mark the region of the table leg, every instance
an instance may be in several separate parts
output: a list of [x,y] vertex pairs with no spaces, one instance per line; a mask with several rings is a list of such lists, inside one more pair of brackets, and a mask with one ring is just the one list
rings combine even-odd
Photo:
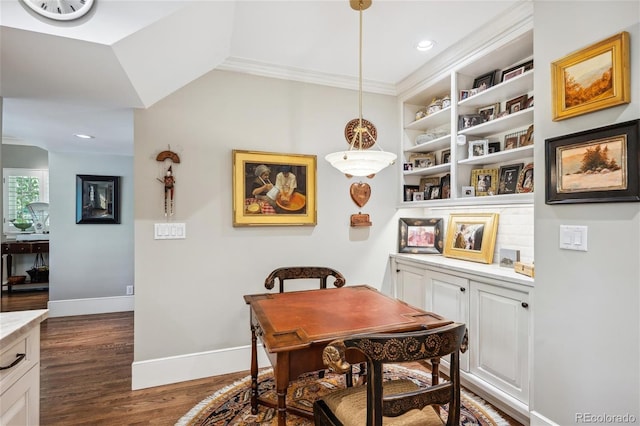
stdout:
[[289,383],[289,352],[284,351],[277,354],[277,360],[275,368],[275,379],[277,399],[277,404],[278,426],[286,426],[286,400],[287,390]]
[[251,327],[251,384],[251,413],[255,415],[258,411],[258,383],[257,379],[258,373],[257,350],[257,343],[256,328],[252,322]]

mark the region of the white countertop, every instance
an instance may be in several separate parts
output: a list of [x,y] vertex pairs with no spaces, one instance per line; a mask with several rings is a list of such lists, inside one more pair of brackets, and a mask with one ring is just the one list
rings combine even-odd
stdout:
[[19,337],[27,333],[32,329],[37,326],[48,317],[48,309],[43,309],[41,310],[32,310],[0,313],[0,347],[5,347]]

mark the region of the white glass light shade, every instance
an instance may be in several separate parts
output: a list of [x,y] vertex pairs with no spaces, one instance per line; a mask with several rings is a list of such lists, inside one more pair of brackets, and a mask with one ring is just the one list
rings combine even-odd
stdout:
[[331,153],[325,156],[325,159],[334,167],[344,174],[349,176],[362,177],[368,176],[376,174],[386,167],[394,163],[397,156],[390,152],[370,150],[347,150],[338,152]]

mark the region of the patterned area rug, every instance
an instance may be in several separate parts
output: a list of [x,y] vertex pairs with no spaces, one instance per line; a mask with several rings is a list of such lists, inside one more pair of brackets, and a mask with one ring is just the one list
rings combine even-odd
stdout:
[[[176,426],[198,426],[229,425],[252,426],[276,424],[276,413],[274,409],[260,405],[258,415],[251,415],[250,396],[251,377],[247,376],[207,397],[176,422]],[[345,386],[344,376],[327,372],[323,379],[318,379],[317,373],[304,374],[290,384],[287,395],[287,405],[311,411],[314,400],[328,393]],[[479,397],[463,389],[461,393],[461,425],[504,426],[510,425],[497,412]],[[431,378],[428,373],[399,366],[389,366],[385,371],[385,376],[391,378],[409,378],[419,384],[430,384]],[[261,370],[258,377],[260,396],[276,400],[272,368]],[[309,426],[314,424],[311,420],[287,414],[287,426]],[[442,416],[446,419],[446,412]]]

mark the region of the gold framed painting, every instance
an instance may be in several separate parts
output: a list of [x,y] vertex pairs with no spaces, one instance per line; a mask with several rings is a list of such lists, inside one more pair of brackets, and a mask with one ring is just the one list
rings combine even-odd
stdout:
[[552,84],[553,120],[557,121],[630,102],[630,73],[629,32],[622,32],[571,54],[551,64]]
[[250,151],[233,150],[233,226],[276,226],[299,225],[316,225],[317,221],[316,183],[317,162],[316,155],[286,154]]
[[493,263],[493,258],[497,233],[499,215],[496,213],[480,213],[470,214],[457,213],[449,215],[446,236],[446,240],[443,253],[445,257],[455,258],[489,264]]

